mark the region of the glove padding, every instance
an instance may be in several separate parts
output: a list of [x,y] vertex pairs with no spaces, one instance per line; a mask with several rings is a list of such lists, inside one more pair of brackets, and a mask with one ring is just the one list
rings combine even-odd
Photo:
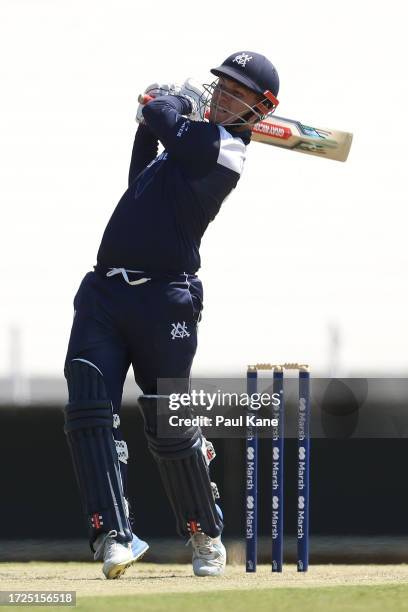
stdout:
[[190,101],[192,109],[191,113],[188,116],[188,118],[194,121],[200,121],[204,120],[205,107],[202,103],[201,99],[203,95],[204,90],[200,84],[189,77],[185,81],[182,85],[178,95],[180,95],[186,98]]
[[[143,95],[148,95],[154,98],[161,96],[168,95],[180,95],[181,91],[181,85],[174,83],[169,83],[163,84],[153,83],[146,88]],[[143,124],[145,123],[142,112],[145,104],[139,104],[136,115],[136,122]]]

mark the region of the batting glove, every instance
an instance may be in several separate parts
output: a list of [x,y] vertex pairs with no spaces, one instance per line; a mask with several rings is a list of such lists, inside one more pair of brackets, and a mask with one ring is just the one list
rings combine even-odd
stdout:
[[197,121],[202,121],[204,118],[204,114],[205,108],[201,101],[204,91],[202,87],[199,83],[195,81],[191,78],[187,78],[185,82],[182,85],[179,94],[180,95],[186,98],[190,101],[192,109],[191,113],[188,116],[190,120]]
[[[181,85],[174,83],[170,83],[162,84],[154,83],[145,88],[144,94],[154,98],[161,96],[168,95],[180,95],[181,89]],[[142,112],[144,104],[139,104],[136,115],[136,122],[144,124],[144,120]]]

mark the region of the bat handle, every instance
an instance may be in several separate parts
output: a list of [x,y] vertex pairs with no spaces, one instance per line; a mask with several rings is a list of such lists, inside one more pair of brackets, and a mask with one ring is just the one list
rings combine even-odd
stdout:
[[143,105],[148,103],[149,102],[154,99],[153,97],[145,94],[140,94],[138,97],[138,102]]

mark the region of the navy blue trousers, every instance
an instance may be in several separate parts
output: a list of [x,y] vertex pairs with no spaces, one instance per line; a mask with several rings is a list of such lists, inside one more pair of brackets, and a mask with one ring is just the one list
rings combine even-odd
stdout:
[[[132,366],[136,382],[145,394],[157,394],[157,379],[164,378],[188,379],[197,346],[197,324],[201,316],[203,293],[201,281],[194,275],[181,275],[154,277],[145,283],[133,286],[127,283],[120,273],[107,278],[106,271],[97,269],[88,272],[83,279],[74,299],[75,312],[66,359],[80,358],[89,361],[101,371],[115,414],[119,415],[124,382],[130,366]],[[127,273],[130,282],[150,275]],[[124,486],[126,495],[126,465],[120,462]],[[114,430],[115,440],[122,440],[120,427]]]

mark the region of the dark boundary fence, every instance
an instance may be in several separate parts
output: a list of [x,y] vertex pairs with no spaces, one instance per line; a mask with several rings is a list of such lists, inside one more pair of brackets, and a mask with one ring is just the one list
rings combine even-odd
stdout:
[[[63,406],[4,407],[0,408],[0,479],[1,485],[0,540],[86,539],[86,530],[67,445],[63,431]],[[386,535],[403,537],[407,532],[407,482],[405,477],[408,453],[408,439],[312,439],[311,466],[311,534],[330,537],[341,536],[375,537]],[[154,463],[146,447],[141,419],[135,406],[125,405],[122,409],[122,427],[130,452],[129,475],[129,491],[135,517],[137,533],[146,538],[171,538],[175,536],[174,521]],[[226,520],[225,537],[241,540],[244,533],[244,439],[218,439],[214,440],[217,456],[212,465],[212,479],[217,482],[222,496],[221,503]],[[260,535],[270,535],[271,475],[270,440],[262,440],[260,446]],[[291,536],[295,534],[296,460],[296,440],[289,439],[286,443],[285,474],[285,532]]]

